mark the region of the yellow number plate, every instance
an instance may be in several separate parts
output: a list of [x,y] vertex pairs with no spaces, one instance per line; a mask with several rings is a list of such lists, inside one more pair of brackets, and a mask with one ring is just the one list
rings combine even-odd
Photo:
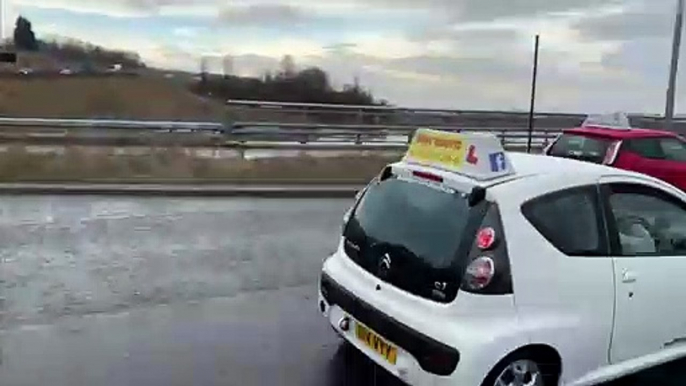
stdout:
[[396,364],[397,356],[397,348],[387,342],[375,333],[366,327],[358,323],[355,323],[355,327],[356,337],[367,346],[382,356],[385,360],[394,365]]

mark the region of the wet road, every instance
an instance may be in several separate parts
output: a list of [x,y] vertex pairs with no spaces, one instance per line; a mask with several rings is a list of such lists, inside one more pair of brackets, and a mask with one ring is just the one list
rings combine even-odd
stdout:
[[[0,382],[2,386],[144,385],[148,386],[281,385],[289,386],[398,385],[389,376],[353,351],[345,348],[319,315],[315,305],[316,283],[322,258],[333,251],[349,200],[183,199],[79,197],[7,197],[0,199],[0,256],[2,263],[0,282],[2,316]],[[678,364],[626,380],[620,384],[683,385]]]

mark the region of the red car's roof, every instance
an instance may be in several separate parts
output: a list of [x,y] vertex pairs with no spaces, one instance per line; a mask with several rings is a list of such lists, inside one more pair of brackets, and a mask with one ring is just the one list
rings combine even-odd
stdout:
[[585,135],[617,139],[639,138],[660,137],[677,137],[677,134],[673,132],[661,130],[647,129],[634,128],[627,130],[587,126],[589,127],[581,127],[563,130],[564,133]]

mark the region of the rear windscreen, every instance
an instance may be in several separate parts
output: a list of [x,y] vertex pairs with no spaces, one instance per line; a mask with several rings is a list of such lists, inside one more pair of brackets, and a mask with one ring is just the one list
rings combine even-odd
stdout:
[[[431,289],[435,281],[448,281],[454,286],[460,284],[456,269],[459,264],[459,251],[465,238],[470,246],[474,236],[469,237],[468,233],[475,233],[474,222],[483,219],[482,209],[470,208],[466,194],[444,190],[413,181],[392,178],[371,185],[354,210],[344,232],[346,251],[350,258],[372,274],[418,295],[426,296],[425,290]],[[389,260],[390,272],[386,272],[382,263],[385,257]]]
[[548,155],[560,157],[577,159],[595,163],[602,163],[605,157],[607,149],[611,141],[607,139],[589,137],[580,135],[570,134],[563,134],[552,146],[549,150]]

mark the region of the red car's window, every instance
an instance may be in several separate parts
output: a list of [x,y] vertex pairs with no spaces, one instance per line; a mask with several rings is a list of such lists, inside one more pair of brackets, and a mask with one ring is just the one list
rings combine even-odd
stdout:
[[645,158],[654,159],[686,162],[686,144],[684,141],[674,138],[645,138],[643,139],[632,139],[626,143],[626,149],[640,155]]
[[680,140],[674,139],[661,139],[660,143],[666,159],[675,161],[679,161],[686,162],[686,143]]
[[595,138],[585,136],[566,133],[561,136],[551,147],[548,152],[548,155],[560,157],[577,159],[595,163],[602,163],[605,157],[608,147],[611,142],[609,139]]

